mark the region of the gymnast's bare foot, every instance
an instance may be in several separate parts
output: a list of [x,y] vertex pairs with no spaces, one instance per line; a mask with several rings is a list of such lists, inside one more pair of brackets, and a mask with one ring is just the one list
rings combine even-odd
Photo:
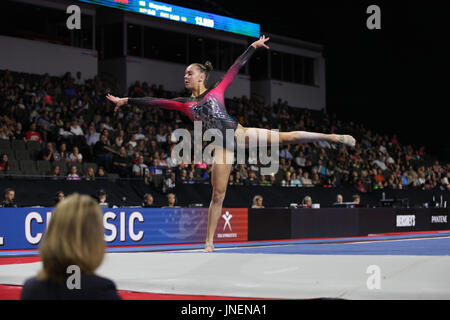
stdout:
[[207,252],[212,252],[214,251],[214,247],[212,241],[206,241],[205,247],[204,251]]
[[355,138],[354,138],[350,135],[338,135],[338,142],[350,147],[355,147],[356,142]]

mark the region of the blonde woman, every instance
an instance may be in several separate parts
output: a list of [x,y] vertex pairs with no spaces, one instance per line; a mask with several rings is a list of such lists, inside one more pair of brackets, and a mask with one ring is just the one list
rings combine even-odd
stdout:
[[[90,300],[119,300],[115,285],[111,280],[95,275],[95,271],[103,261],[105,248],[102,212],[94,199],[89,196],[75,193],[59,203],[55,209],[40,247],[40,256],[42,260],[43,269],[39,272],[37,276],[29,279],[24,284],[21,296],[21,300],[33,300],[48,299],[71,300],[75,299]],[[77,281],[69,278],[76,274],[76,267],[80,272],[80,280],[77,286]]]
[[263,197],[260,195],[256,195],[253,199],[252,209],[253,208],[264,208],[263,203]]

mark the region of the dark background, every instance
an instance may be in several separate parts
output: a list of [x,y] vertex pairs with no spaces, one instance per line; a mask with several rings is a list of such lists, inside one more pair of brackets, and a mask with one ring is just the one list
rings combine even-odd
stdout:
[[[450,38],[448,20],[450,6],[448,1],[358,1],[352,0],[326,1],[322,0],[306,1],[272,1],[214,0],[214,4],[210,8],[200,7],[209,1],[192,0],[188,1],[166,0],[166,2],[210,11],[261,24],[260,30],[322,44],[325,49],[327,85],[327,112],[336,113],[339,119],[359,122],[379,133],[397,134],[401,143],[407,143],[417,147],[425,145],[428,152],[439,156],[444,160],[450,160],[450,141],[447,134],[448,118],[446,109],[450,106],[447,94],[450,52],[447,44]],[[366,26],[366,21],[369,16],[366,12],[368,5],[377,4],[381,9],[381,30],[369,30]]]

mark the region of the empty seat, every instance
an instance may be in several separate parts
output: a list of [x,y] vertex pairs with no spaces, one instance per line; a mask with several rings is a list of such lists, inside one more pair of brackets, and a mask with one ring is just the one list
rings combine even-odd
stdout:
[[31,160],[19,160],[19,163],[20,169],[24,174],[31,175],[37,175],[38,173],[35,161]]
[[13,150],[26,150],[26,144],[24,140],[14,140],[11,142],[11,146]]
[[23,173],[19,170],[8,170],[6,174],[5,172],[5,176],[8,177],[15,179],[19,179],[23,178]]
[[11,150],[11,146],[9,140],[1,139],[0,140],[0,150]]
[[8,161],[9,163],[9,170],[7,171],[16,171],[20,170],[19,166],[19,162],[16,160],[10,160]]
[[52,169],[52,167],[50,161],[42,160],[38,160],[37,163],[37,168],[38,172],[42,175],[48,175],[51,173]]
[[20,161],[21,160],[31,160],[31,159],[30,155],[28,151],[24,149],[23,150],[19,149],[14,151],[15,157],[15,159]]
[[37,159],[41,153],[42,147],[40,142],[36,141],[27,141],[26,146],[29,153],[32,159]]
[[108,180],[112,181],[113,182],[114,182],[119,179],[120,179],[120,178],[119,174],[113,173],[109,173],[108,176]]

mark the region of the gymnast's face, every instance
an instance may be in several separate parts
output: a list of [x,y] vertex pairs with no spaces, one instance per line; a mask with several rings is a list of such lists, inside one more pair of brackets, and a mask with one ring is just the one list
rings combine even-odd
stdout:
[[196,65],[192,64],[186,68],[184,77],[185,87],[187,89],[192,91],[192,89],[197,88],[202,85],[204,85],[205,78],[205,74],[201,72],[199,68]]

